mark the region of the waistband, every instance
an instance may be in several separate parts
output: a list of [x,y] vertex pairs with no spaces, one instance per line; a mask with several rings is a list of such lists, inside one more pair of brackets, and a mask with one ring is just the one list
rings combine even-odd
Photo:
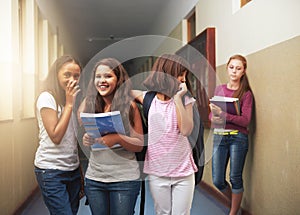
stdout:
[[214,134],[219,135],[237,135],[239,131],[238,130],[234,130],[232,131],[226,132],[222,132],[214,131]]

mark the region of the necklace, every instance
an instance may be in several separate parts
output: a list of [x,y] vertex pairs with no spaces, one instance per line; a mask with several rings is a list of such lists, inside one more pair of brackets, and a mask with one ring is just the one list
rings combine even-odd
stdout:
[[104,112],[110,112],[111,108],[111,104],[106,104],[104,108]]

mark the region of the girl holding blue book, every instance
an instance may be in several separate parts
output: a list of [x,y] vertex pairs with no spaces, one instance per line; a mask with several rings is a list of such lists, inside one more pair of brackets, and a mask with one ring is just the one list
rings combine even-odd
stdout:
[[[77,112],[94,113],[105,113],[115,111],[120,111],[125,129],[125,134],[115,133],[110,133],[100,137],[96,138],[85,133],[83,137],[83,145],[87,146],[91,146],[97,143],[106,146],[106,149],[95,151],[91,151],[87,170],[85,176],[85,192],[92,214],[105,215],[109,214],[118,215],[133,215],[137,197],[140,190],[140,174],[139,165],[136,159],[135,152],[141,151],[143,147],[143,131],[140,113],[137,105],[130,96],[131,86],[127,72],[120,62],[113,58],[106,58],[97,62],[92,72],[92,78],[89,83],[86,96],[79,108]],[[114,146],[119,145],[119,147]]]

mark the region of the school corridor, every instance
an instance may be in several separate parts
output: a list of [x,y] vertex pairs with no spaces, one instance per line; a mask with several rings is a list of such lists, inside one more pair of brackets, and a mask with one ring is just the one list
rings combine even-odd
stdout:
[[[244,210],[242,215],[300,215],[300,101],[299,97],[300,75],[300,25],[299,0],[208,0],[151,0],[145,1],[133,0],[4,0],[1,2],[0,37],[0,149],[0,215],[44,215],[48,214],[39,191],[34,171],[34,159],[39,143],[39,132],[34,105],[53,62],[62,55],[70,54],[79,59],[82,64],[81,93],[85,94],[95,62],[106,57],[114,57],[124,64],[132,81],[134,89],[138,89],[152,67],[157,57],[163,54],[176,54],[182,56],[188,60],[193,71],[192,83],[201,116],[205,124],[205,166],[201,186],[196,187],[191,215],[228,215],[228,203],[218,196],[212,180],[212,141],[210,133],[209,108],[209,99],[213,96],[215,87],[228,82],[228,76],[226,70],[228,57],[239,53],[247,58],[247,73],[254,97],[253,121],[249,127],[249,147],[243,171],[244,192],[241,205]],[[145,215],[153,215],[153,203],[148,191]],[[89,209],[82,199],[78,215],[90,215]],[[225,177],[229,178],[229,171]],[[140,213],[136,207],[136,214]]]

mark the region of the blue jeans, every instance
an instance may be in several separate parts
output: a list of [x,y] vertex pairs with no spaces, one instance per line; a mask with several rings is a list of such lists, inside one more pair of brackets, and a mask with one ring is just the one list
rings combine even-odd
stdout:
[[42,193],[44,201],[51,215],[76,215],[79,207],[79,193],[81,185],[81,177],[79,168],[73,171],[64,171],[52,169],[42,169],[35,167],[35,172],[36,178]]
[[93,215],[133,215],[137,197],[139,193],[140,189],[140,181],[129,181],[119,182],[105,183],[92,180],[85,178],[85,193],[88,200],[91,211]]
[[243,184],[242,174],[245,162],[246,155],[248,150],[248,135],[239,132],[237,135],[214,135],[214,139],[212,163],[212,172],[213,182],[216,187],[222,192],[227,188],[228,184],[226,180],[226,168],[228,164],[230,158],[230,180],[232,188],[232,193],[240,193],[244,191]]

